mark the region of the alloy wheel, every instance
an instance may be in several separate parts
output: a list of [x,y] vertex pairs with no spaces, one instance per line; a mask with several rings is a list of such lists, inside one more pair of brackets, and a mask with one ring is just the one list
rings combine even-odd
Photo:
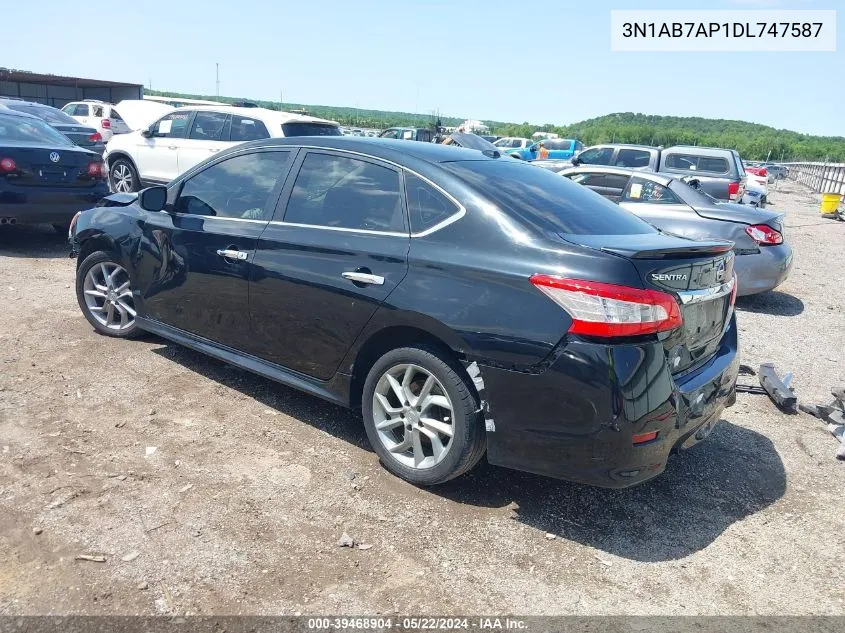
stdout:
[[438,379],[424,368],[413,364],[399,364],[388,369],[377,382],[373,396],[373,414],[375,427],[379,441],[402,464],[417,469],[432,468],[443,460],[452,445],[454,412],[450,397]]
[[113,186],[116,192],[131,193],[133,189],[133,175],[130,167],[124,163],[120,162],[112,170],[112,180]]
[[106,328],[118,331],[126,330],[134,325],[136,312],[128,274],[124,268],[114,262],[104,262],[93,265],[88,271],[84,280],[83,289],[86,306],[93,318]]

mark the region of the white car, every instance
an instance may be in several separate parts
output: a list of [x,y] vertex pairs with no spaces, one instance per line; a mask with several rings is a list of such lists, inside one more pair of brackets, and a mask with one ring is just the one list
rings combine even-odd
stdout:
[[66,104],[61,110],[83,125],[96,129],[106,143],[116,134],[128,133],[130,129],[118,112],[114,105],[106,102],[94,100],[85,100]]
[[221,150],[242,142],[274,137],[341,135],[340,126],[335,122],[308,116],[251,107],[219,106],[195,106],[174,109],[156,120],[147,127],[130,133],[114,136],[107,145],[104,157],[108,170],[110,186],[115,192],[133,192],[153,184],[165,184]]
[[763,208],[767,202],[768,188],[768,180],[766,176],[760,176],[751,172],[746,169],[746,188],[742,198],[742,203]]

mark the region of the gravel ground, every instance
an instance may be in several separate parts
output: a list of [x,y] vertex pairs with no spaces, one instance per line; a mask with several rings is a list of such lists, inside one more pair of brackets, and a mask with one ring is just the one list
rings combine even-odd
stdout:
[[[74,267],[61,240],[47,228],[3,227],[0,244],[0,614],[387,614],[391,613],[678,614],[845,614],[845,463],[835,461],[836,440],[811,416],[781,414],[765,396],[741,394],[708,441],[673,459],[665,475],[636,489],[609,492],[482,465],[467,476],[435,490],[417,489],[381,469],[356,415],[152,337],[130,342],[98,337],[80,314],[72,289]],[[842,264],[845,224],[819,219],[816,200],[796,185],[784,184],[770,198],[786,214],[787,234],[796,252],[791,278],[776,291],[738,302],[744,362],[754,366],[767,360],[795,373],[795,391],[809,402],[826,402],[831,388],[845,385],[845,275]],[[336,545],[344,532],[366,547],[352,549]],[[80,555],[105,557],[105,562],[74,559]]]

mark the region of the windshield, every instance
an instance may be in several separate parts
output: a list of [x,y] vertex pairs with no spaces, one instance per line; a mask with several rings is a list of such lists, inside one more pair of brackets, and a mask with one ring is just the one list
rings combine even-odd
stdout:
[[339,127],[330,124],[303,122],[292,122],[281,125],[284,136],[288,137],[309,136],[341,136],[342,134]]
[[506,212],[551,232],[584,235],[607,235],[648,234],[657,232],[650,225],[589,189],[548,170],[538,169],[531,165],[508,159],[443,163],[443,167],[448,169],[473,186]]
[[66,137],[39,119],[4,114],[0,112],[0,142],[12,142],[16,144],[48,145],[61,147],[66,146],[73,146],[72,142]]
[[77,121],[65,113],[60,110],[49,107],[42,107],[26,104],[11,104],[7,103],[7,107],[11,109],[26,113],[37,117],[50,124],[67,125],[80,125]]

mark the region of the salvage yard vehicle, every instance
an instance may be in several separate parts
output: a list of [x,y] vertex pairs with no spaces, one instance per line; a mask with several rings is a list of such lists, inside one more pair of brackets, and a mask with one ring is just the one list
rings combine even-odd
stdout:
[[134,194],[116,194],[76,218],[69,238],[77,259],[76,293],[84,317],[101,334],[128,339],[144,330],[343,406],[360,408],[369,440],[387,470],[417,485],[439,484],[469,471],[486,454],[492,464],[607,487],[628,487],[661,474],[671,453],[704,440],[735,397],[738,360],[733,244],[723,241],[693,241],[665,234],[593,192],[551,172],[503,156],[436,144],[347,137],[261,140],[224,150],[169,183]]
[[70,221],[77,212],[95,205],[108,193],[103,164],[99,155],[73,144],[68,138],[38,118],[22,112],[0,108],[0,225],[32,223],[51,223],[59,233],[67,233]]
[[747,179],[746,190],[743,196],[742,203],[763,208],[768,202],[768,181],[769,177],[768,172],[765,168],[757,167],[745,167]]
[[60,110],[37,102],[30,102],[19,99],[0,97],[0,110],[9,109],[35,116],[43,121],[70,139],[74,144],[102,155],[105,149],[105,142],[96,129],[81,124]]
[[265,108],[220,106],[196,106],[173,109],[145,128],[128,134],[115,135],[107,144],[105,157],[112,191],[125,193],[137,191],[145,185],[166,183],[204,160],[211,155],[239,143],[273,137],[341,135],[339,125],[335,122],[304,115],[269,110]]
[[528,161],[538,160],[540,155],[540,143],[543,143],[549,154],[548,159],[569,159],[576,153],[583,149],[583,145],[580,141],[573,139],[542,139],[539,141],[521,149],[514,149],[508,150],[508,155]]
[[61,110],[80,123],[96,129],[106,143],[116,134],[128,133],[130,128],[120,115],[114,105],[107,102],[96,100],[85,100],[66,104]]
[[743,296],[772,290],[786,280],[791,269],[793,256],[791,247],[784,239],[783,214],[734,203],[719,202],[695,188],[700,185],[694,181],[693,186],[674,176],[613,167],[584,166],[560,171],[561,175],[587,187],[612,201],[663,231],[691,239],[721,239],[733,241],[736,258],[734,267],[738,280],[738,295]]
[[396,127],[386,129],[378,135],[381,138],[408,140],[424,142],[432,142],[434,135],[431,130],[427,128],[417,128]]
[[656,147],[621,144],[606,144],[587,148],[571,160],[573,166],[586,165],[602,165],[623,167],[647,171],[660,172],[694,176],[699,182],[703,191],[715,198],[726,201],[743,201],[747,178],[741,158],[736,150],[695,146],[675,146],[664,149]]

